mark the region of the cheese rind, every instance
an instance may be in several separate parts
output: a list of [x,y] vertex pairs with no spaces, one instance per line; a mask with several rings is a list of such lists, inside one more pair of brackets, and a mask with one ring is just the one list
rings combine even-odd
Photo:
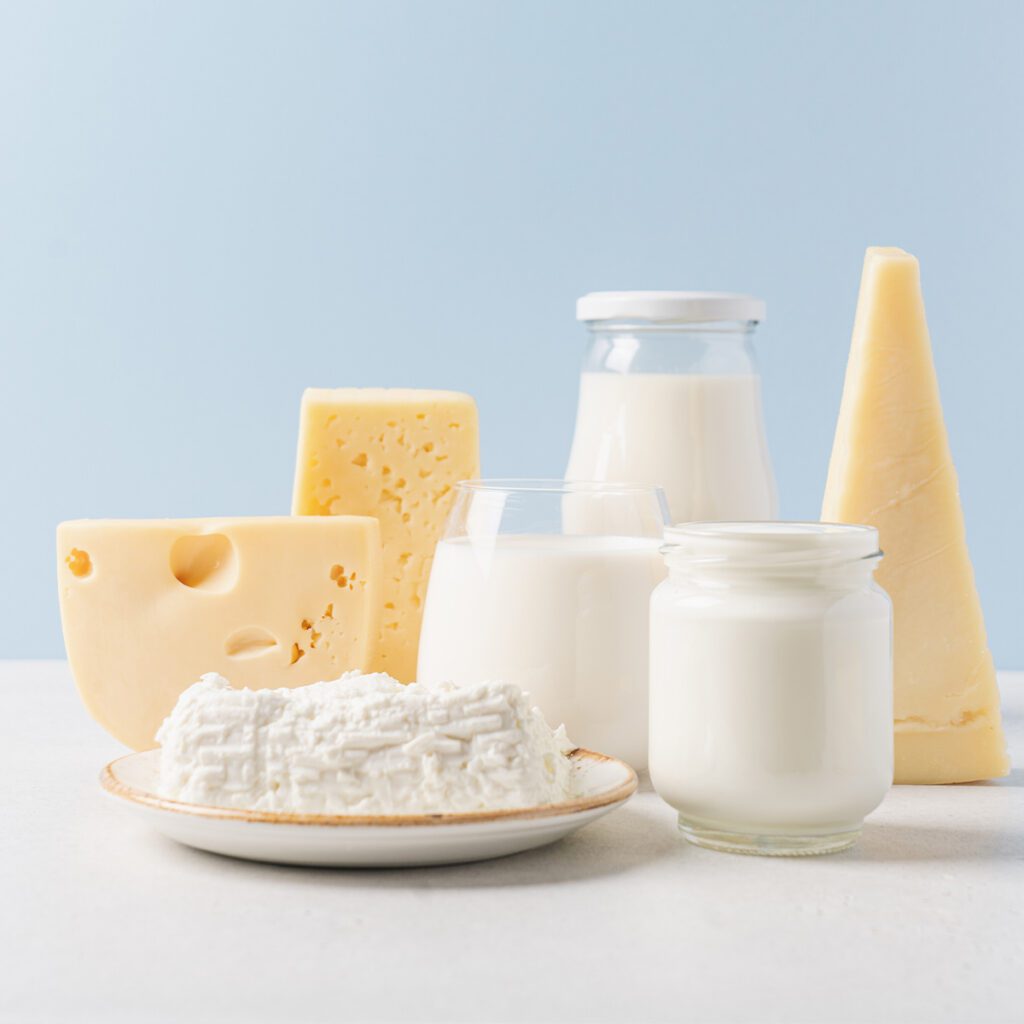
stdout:
[[370,517],[341,517],[326,521],[288,516],[137,521],[85,520],[62,523],[57,530],[58,580],[65,646],[80,695],[93,716],[115,737],[135,749],[152,748],[157,729],[181,693],[205,672],[245,674],[247,685],[256,688],[298,686],[367,666],[377,632],[381,581],[379,527]]
[[1000,720],[998,689],[968,551],[956,475],[946,434],[921,291],[917,259],[898,248],[870,248],[866,255],[841,407],[822,510],[822,520],[875,525],[885,554],[876,580],[889,593],[894,605],[895,777],[896,783],[943,783],[971,781],[1005,775],[1009,767]]
[[341,389],[308,389],[303,395],[292,511],[295,515],[318,516],[348,514],[375,516],[379,521],[383,546],[383,586],[381,622],[373,669],[407,683],[415,679],[422,608],[435,546],[442,535],[458,482],[479,476],[478,414],[472,397],[456,392],[398,389]]

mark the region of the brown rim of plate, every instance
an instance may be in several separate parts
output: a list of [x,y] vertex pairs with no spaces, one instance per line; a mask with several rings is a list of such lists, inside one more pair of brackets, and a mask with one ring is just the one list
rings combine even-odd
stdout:
[[636,791],[638,784],[637,774],[633,768],[619,759],[582,748],[576,748],[568,753],[568,757],[576,761],[608,762],[620,765],[628,772],[627,779],[612,789],[597,795],[551,804],[522,808],[456,813],[379,815],[343,815],[297,814],[226,808],[178,801],[136,788],[117,778],[116,769],[121,762],[153,751],[137,752],[120,757],[106,765],[100,775],[101,786],[112,795],[150,808],[204,818],[272,824],[335,826],[382,826],[393,827],[470,824],[481,824],[498,821],[547,818],[596,809],[623,801]]

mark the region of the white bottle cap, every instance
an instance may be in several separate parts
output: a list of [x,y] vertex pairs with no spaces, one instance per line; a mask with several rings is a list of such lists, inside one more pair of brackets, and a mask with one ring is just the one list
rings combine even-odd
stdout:
[[766,309],[763,301],[747,295],[718,292],[654,291],[591,292],[577,300],[577,320],[595,322],[610,320],[640,320],[663,323],[690,323],[736,321],[764,321]]

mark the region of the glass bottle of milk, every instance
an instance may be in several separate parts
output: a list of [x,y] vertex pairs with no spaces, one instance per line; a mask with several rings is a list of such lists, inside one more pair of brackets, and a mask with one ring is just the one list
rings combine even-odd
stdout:
[[585,322],[592,336],[582,369],[576,427],[566,478],[581,480],[628,481],[664,489],[673,522],[775,519],[777,512],[776,491],[764,429],[759,378],[752,347],[753,331],[764,316],[764,303],[748,296],[707,292],[602,292],[585,295],[577,303],[577,319]]

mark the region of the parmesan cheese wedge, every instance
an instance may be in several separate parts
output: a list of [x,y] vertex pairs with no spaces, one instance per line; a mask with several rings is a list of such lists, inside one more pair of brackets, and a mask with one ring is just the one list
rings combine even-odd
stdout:
[[877,528],[885,556],[875,577],[894,602],[895,778],[896,783],[957,783],[1006,775],[1009,769],[1001,723],[996,678],[967,547],[956,474],[948,444],[920,286],[918,260],[899,248],[869,248],[866,254],[846,378],[822,510],[824,521],[871,524]]

